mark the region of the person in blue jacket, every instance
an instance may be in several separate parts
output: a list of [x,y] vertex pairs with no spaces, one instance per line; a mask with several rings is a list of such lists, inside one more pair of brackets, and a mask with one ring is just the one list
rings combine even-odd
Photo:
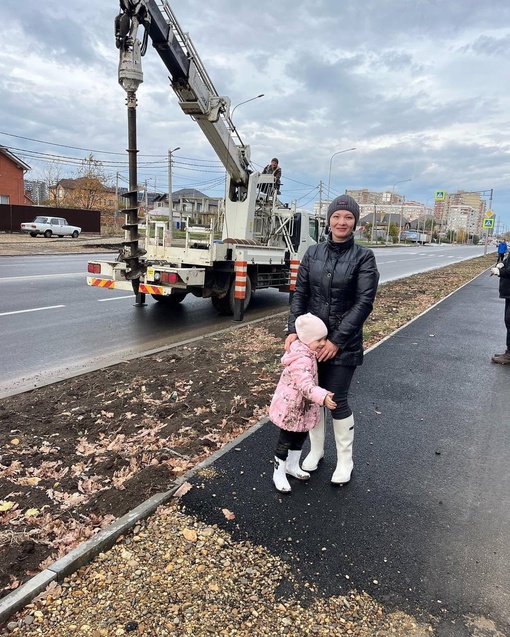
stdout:
[[498,248],[497,253],[498,251],[498,258],[497,263],[503,262],[506,252],[507,254],[508,248],[507,244],[505,240],[500,240],[498,244]]

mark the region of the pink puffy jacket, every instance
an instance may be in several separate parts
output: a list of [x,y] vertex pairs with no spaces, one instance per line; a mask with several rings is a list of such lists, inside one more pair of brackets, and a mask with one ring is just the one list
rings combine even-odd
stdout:
[[329,392],[317,385],[318,378],[316,353],[297,339],[291,343],[289,352],[284,354],[281,361],[285,367],[282,373],[274,394],[269,410],[269,416],[272,422],[281,428],[290,431],[302,432],[309,431],[317,425],[320,415],[319,405],[323,405],[325,398]]

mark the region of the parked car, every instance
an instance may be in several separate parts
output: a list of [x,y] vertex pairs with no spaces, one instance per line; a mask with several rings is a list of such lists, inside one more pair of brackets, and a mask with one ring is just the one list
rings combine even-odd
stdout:
[[49,238],[54,235],[59,237],[70,236],[73,238],[77,238],[81,232],[81,228],[76,226],[70,225],[65,218],[45,216],[38,216],[31,222],[21,223],[21,231],[29,233],[33,238],[41,234],[45,237]]

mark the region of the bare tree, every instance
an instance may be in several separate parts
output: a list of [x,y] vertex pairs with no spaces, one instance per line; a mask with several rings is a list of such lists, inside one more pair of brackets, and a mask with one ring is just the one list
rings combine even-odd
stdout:
[[61,163],[57,161],[52,161],[51,163],[40,170],[41,176],[47,187],[48,196],[48,200],[40,202],[41,203],[56,207],[66,207],[65,197],[59,198],[57,197],[56,186],[62,179],[63,167]]
[[91,154],[83,160],[78,172],[78,177],[76,180],[75,197],[75,203],[84,209],[101,209],[106,210],[111,208],[111,203],[107,193],[111,193],[111,189],[107,184],[107,178],[105,174],[102,162],[95,159]]

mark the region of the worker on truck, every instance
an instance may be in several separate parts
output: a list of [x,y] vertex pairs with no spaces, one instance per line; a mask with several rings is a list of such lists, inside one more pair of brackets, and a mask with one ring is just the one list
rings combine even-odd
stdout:
[[282,172],[279,166],[279,161],[277,158],[273,158],[269,164],[263,170],[262,174],[272,174],[275,179],[274,185],[270,184],[263,184],[261,187],[261,191],[264,192],[270,196],[276,191],[276,194],[280,195],[281,177]]

